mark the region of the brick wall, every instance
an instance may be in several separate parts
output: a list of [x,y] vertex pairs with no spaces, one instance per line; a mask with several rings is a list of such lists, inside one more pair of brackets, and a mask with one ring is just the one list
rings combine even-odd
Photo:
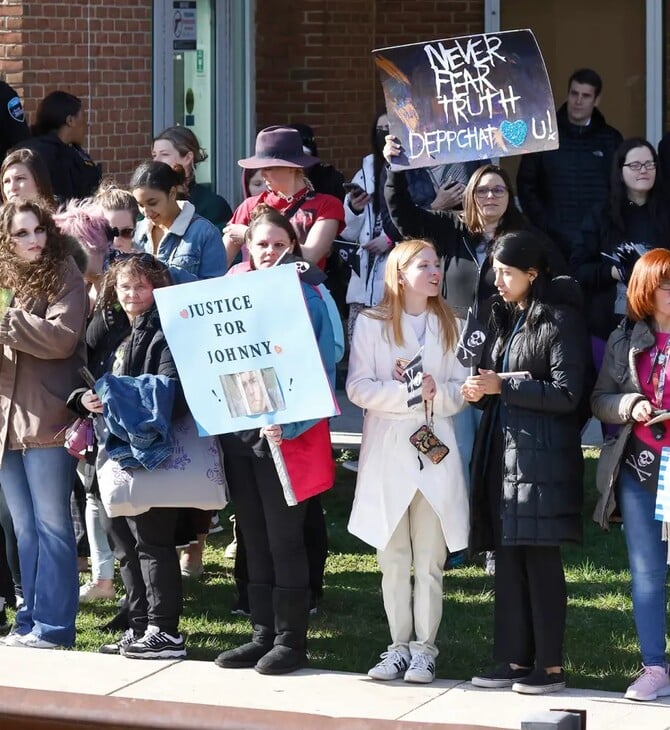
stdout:
[[41,98],[55,89],[66,90],[81,98],[89,120],[88,148],[94,160],[102,163],[105,174],[119,175],[119,181],[126,181],[137,164],[148,157],[152,128],[152,4],[150,0],[133,0],[109,2],[104,0],[73,0],[48,2],[40,0],[1,0],[0,5],[0,72],[21,94],[30,122]]
[[369,130],[376,112],[384,108],[381,87],[370,53],[375,48],[444,37],[482,32],[484,23],[484,0],[373,0],[363,3],[358,0],[299,0],[282,4],[281,12],[277,12],[277,2],[273,0],[256,0],[256,109],[259,128],[279,123],[304,122],[314,127],[321,157],[334,164],[349,178],[358,168],[362,156],[369,152]]

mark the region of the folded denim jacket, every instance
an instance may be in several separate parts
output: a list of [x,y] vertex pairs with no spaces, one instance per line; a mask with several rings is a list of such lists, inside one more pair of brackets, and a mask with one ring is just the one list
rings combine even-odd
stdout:
[[109,432],[103,445],[109,456],[123,468],[143,468],[152,471],[172,455],[171,425],[176,386],[175,381],[165,376],[147,374],[134,377],[107,373],[96,382],[95,389],[103,404],[103,418]]

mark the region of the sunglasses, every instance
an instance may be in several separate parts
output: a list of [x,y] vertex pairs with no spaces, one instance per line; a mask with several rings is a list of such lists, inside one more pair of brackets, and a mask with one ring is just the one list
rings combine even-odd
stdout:
[[123,228],[120,229],[114,226],[111,230],[111,235],[114,237],[118,237],[126,239],[132,239],[135,230],[133,227]]

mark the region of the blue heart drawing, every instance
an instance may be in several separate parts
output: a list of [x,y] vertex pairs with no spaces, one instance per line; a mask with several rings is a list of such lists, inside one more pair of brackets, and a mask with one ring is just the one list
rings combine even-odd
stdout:
[[528,132],[528,126],[524,120],[519,120],[512,122],[505,120],[500,125],[500,131],[504,139],[511,145],[516,147],[520,147],[526,139]]

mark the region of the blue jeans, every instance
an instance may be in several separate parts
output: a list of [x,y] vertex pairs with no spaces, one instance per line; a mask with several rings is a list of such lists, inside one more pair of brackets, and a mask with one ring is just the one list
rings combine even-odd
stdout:
[[6,450],[0,469],[0,480],[12,517],[17,538],[24,602],[16,617],[17,630],[21,635],[31,632],[45,640],[64,646],[73,646],[75,638],[75,620],[78,608],[78,579],[76,545],[70,511],[70,499],[74,478],[74,460],[62,446],[21,450]]
[[619,490],[619,502],[625,528],[624,533],[626,539],[632,582],[633,610],[644,666],[666,666],[666,648],[667,552],[667,543],[662,541],[662,523],[654,519],[656,495],[643,489],[625,466],[621,471],[618,484]]

